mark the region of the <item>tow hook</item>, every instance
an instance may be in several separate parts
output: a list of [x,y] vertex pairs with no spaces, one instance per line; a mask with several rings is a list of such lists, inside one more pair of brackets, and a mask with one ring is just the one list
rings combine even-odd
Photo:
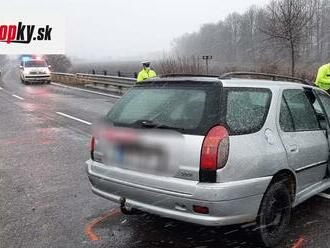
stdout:
[[126,204],[126,198],[122,197],[120,199],[120,209],[123,214],[128,215],[135,215],[142,214],[142,212],[129,206],[128,207],[127,209]]
[[121,208],[125,208],[126,197],[125,199],[125,197],[121,197],[119,201],[120,201]]

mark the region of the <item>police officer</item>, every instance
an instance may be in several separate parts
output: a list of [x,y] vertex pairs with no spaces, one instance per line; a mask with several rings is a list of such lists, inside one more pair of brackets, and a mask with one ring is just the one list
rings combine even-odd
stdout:
[[324,90],[329,91],[330,87],[330,63],[324,65],[319,68],[315,84],[320,88]]
[[150,61],[144,61],[146,62],[142,62],[143,68],[139,73],[137,79],[138,84],[140,81],[140,83],[145,80],[149,78],[156,77],[156,72],[150,69]]

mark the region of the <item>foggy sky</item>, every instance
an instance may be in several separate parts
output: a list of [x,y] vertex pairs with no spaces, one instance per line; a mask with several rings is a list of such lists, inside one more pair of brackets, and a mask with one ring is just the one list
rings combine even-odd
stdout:
[[50,0],[0,0],[1,8],[1,12],[17,13],[28,14],[36,11],[41,12],[54,12],[62,16],[66,19],[66,50],[68,55],[83,58],[97,59],[106,58],[139,58],[143,59],[150,55],[150,53],[166,51],[170,49],[172,40],[187,32],[193,32],[198,30],[202,24],[219,21],[223,19],[229,14],[233,12],[242,12],[254,4],[261,7],[268,1],[266,0],[151,0],[58,0],[54,1]]

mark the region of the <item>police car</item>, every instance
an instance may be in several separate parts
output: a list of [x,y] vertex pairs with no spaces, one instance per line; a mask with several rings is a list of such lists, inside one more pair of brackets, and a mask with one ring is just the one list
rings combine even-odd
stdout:
[[23,57],[21,61],[20,70],[20,74],[21,82],[24,84],[33,83],[37,82],[50,83],[51,79],[51,76],[50,67],[44,59],[40,58],[25,58]]

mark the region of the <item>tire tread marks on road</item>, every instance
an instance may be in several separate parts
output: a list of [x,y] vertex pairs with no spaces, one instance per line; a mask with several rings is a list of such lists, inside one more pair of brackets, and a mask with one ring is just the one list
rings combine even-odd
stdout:
[[84,232],[90,241],[97,241],[101,240],[101,237],[94,232],[94,228],[96,225],[101,223],[110,218],[113,217],[120,215],[121,213],[120,209],[115,209],[113,210],[112,210],[103,214],[95,219],[94,219],[89,223],[85,226]]

